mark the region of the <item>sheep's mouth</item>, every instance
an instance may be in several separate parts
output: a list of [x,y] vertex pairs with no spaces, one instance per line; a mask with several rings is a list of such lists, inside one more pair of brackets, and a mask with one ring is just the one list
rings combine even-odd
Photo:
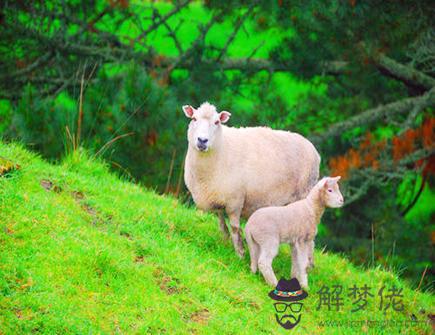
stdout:
[[207,146],[203,144],[197,144],[197,149],[202,152],[206,152],[208,150],[208,146]]

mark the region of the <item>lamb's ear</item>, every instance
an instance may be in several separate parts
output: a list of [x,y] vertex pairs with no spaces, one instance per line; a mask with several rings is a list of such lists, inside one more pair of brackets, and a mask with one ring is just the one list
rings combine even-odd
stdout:
[[230,113],[226,111],[221,111],[223,112],[219,113],[219,119],[221,123],[225,123],[230,119],[231,113]]
[[328,178],[326,177],[324,177],[321,181],[320,187],[322,188],[326,188],[324,189],[328,188]]
[[341,176],[336,176],[338,177],[327,177],[326,180],[325,184],[325,188],[329,187],[339,182],[337,181],[340,180]]
[[182,108],[186,116],[186,117],[191,118],[192,118],[192,117],[194,113],[194,108],[192,106],[188,105],[184,105]]

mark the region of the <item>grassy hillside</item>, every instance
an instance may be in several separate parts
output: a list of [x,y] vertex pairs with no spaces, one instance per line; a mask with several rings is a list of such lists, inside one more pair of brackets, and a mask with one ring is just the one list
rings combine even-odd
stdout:
[[[267,294],[270,290],[259,275],[249,273],[248,259],[238,260],[229,241],[223,241],[213,216],[182,206],[173,198],[160,196],[110,174],[105,166],[79,153],[69,157],[61,165],[52,165],[15,145],[0,144],[0,156],[5,157],[20,165],[20,169],[0,177],[0,334],[24,334],[28,333],[65,334],[135,333],[140,334],[216,334],[281,334],[288,333],[275,322],[273,305]],[[357,268],[339,256],[318,251],[316,255],[316,266],[309,278],[310,283],[309,296],[304,303],[301,323],[291,333],[324,334],[374,333],[378,334],[413,333],[430,334],[431,324],[420,323],[400,327],[363,324],[358,324],[351,328],[328,327],[318,323],[330,320],[407,320],[428,321],[428,314],[433,313],[434,297],[428,294],[416,292],[392,274],[378,269],[365,270]],[[346,291],[342,311],[329,311],[324,307],[317,311],[318,299],[317,292],[323,284],[349,286],[366,284],[375,288],[374,297],[366,311],[350,312],[353,307]],[[403,288],[404,311],[400,312],[389,310],[385,314],[377,309],[380,301],[376,291],[384,285]],[[284,248],[274,264],[277,275],[289,276],[289,248]]]

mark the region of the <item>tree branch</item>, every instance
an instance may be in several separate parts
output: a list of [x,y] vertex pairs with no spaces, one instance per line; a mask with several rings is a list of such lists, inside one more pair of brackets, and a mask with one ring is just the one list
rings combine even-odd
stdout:
[[221,50],[217,58],[217,62],[219,62],[226,53],[229,47],[235,38],[238,32],[249,15],[250,15],[258,1],[252,1],[251,4],[245,14],[239,17],[234,28],[232,33],[228,39],[227,40],[224,46]]
[[403,217],[414,207],[422,193],[426,184],[426,181],[427,177],[424,173],[422,179],[419,189],[416,194],[413,198],[413,200],[408,204],[404,210],[402,210],[401,215]]
[[426,159],[435,154],[435,147],[427,149],[421,149],[417,150],[398,161],[390,160],[385,161],[381,164],[380,168],[375,170],[371,168],[356,170],[353,174],[353,179],[358,179],[358,183],[353,184],[358,184],[358,188],[350,188],[346,195],[346,200],[345,204],[346,206],[356,201],[366,194],[371,185],[379,185],[382,180],[400,179],[402,179],[404,174],[409,170],[409,165],[414,163],[422,159]]
[[421,109],[435,105],[435,87],[428,91],[424,95],[412,98],[407,98],[374,108],[370,109],[344,121],[334,124],[327,130],[321,134],[310,137],[311,141],[316,144],[320,143],[329,138],[333,138],[340,135],[344,132],[358,126],[367,126],[384,118],[405,113],[418,105],[419,105]]
[[425,91],[429,90],[435,86],[435,79],[428,75],[413,68],[413,67],[404,65],[390,58],[383,54],[378,55],[380,56],[374,58],[375,64],[380,71],[390,77],[394,78],[403,82],[408,86],[409,86]]
[[188,0],[181,3],[177,3],[175,7],[168,13],[164,16],[163,17],[159,17],[159,20],[155,22],[149,27],[145,30],[139,35],[135,38],[134,42],[137,42],[148,35],[148,34],[156,29],[162,24],[166,22],[167,20],[180,11],[190,3],[190,0]]
[[23,76],[30,74],[33,71],[42,66],[52,57],[52,53],[51,52],[47,52],[38,58],[31,64],[24,68],[11,73],[6,72],[0,75],[0,81],[7,80],[5,79]]

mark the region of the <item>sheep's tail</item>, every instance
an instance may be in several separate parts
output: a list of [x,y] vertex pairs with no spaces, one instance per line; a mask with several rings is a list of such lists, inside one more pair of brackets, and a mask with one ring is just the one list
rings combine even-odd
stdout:
[[258,260],[260,251],[260,247],[259,246],[255,241],[250,231],[250,228],[248,223],[245,229],[245,237],[247,242],[250,255],[251,265],[251,269],[252,273],[256,273],[258,268]]

